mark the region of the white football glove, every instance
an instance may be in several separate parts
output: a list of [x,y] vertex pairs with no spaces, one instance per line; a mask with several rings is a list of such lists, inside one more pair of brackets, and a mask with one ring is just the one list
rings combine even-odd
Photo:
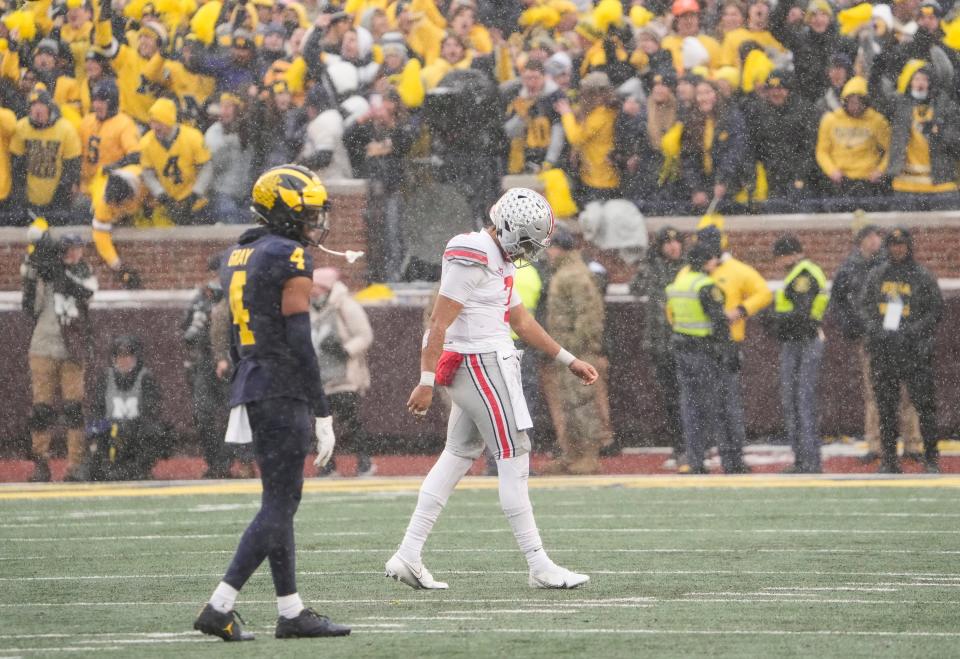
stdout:
[[334,451],[336,438],[334,433],[332,416],[316,418],[315,432],[317,440],[317,456],[314,462],[314,466],[318,468],[322,468],[328,463],[332,456]]

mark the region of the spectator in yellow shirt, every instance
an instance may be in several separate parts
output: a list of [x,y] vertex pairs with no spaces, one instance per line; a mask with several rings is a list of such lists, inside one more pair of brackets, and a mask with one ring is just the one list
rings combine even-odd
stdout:
[[685,39],[692,39],[699,43],[700,49],[706,53],[706,59],[704,63],[711,71],[722,65],[722,49],[717,40],[701,32],[700,13],[701,9],[697,0],[675,0],[672,5],[671,12],[674,18],[674,32],[663,39],[661,43],[661,48],[670,52],[678,75],[682,76],[686,71],[683,53]]
[[92,112],[83,118],[80,129],[83,156],[81,174],[81,191],[88,196],[92,179],[106,167],[127,164],[139,151],[139,132],[133,119],[126,114],[119,111],[119,91],[113,79],[105,79],[98,83],[91,96]]
[[54,215],[46,219],[52,224],[69,224],[70,217],[68,212],[79,181],[81,149],[80,139],[75,128],[62,117],[50,94],[45,90],[39,88],[30,95],[29,115],[18,122],[10,146],[12,167],[13,199],[24,200],[38,212],[48,214],[54,210]]
[[579,162],[578,173],[579,183],[578,200],[583,205],[595,200],[603,201],[615,198],[619,195],[620,177],[612,161],[615,127],[618,103],[607,74],[593,71],[580,81],[580,104],[576,114],[572,111],[569,101],[563,97],[555,102],[554,109],[560,116],[566,138],[574,149],[574,156]]
[[203,223],[206,218],[203,211],[208,202],[206,194],[212,179],[210,156],[201,133],[193,127],[178,123],[176,106],[172,99],[162,98],[154,103],[149,112],[151,130],[140,141],[141,160],[143,181],[159,207],[177,224],[190,224]]
[[10,144],[17,127],[17,118],[13,111],[7,108],[0,108],[0,210],[8,210],[12,185]]
[[722,46],[722,65],[741,68],[742,64],[739,51],[742,44],[748,41],[756,42],[762,49],[785,52],[785,48],[769,31],[769,22],[770,8],[766,0],[754,0],[749,6],[748,11],[747,26],[734,29],[724,35]]
[[139,273],[123,263],[117,252],[112,236],[112,228],[119,223],[132,221],[138,224],[143,215],[148,199],[147,191],[141,180],[141,169],[139,165],[126,165],[96,178],[89,189],[92,199],[92,236],[97,252],[114,273],[125,288],[141,288],[141,281]]
[[423,80],[424,87],[428,90],[435,88],[447,73],[457,69],[470,69],[473,58],[473,51],[469,49],[468,44],[459,36],[451,32],[444,35],[441,44],[440,56],[427,66],[423,68],[421,75]]
[[841,93],[842,107],[825,115],[820,123],[816,151],[816,160],[823,173],[828,178],[827,191],[833,196],[846,198],[855,197],[864,198],[875,197],[885,192],[884,174],[889,167],[891,130],[889,122],[878,112],[867,106],[867,81],[858,75],[847,82]]

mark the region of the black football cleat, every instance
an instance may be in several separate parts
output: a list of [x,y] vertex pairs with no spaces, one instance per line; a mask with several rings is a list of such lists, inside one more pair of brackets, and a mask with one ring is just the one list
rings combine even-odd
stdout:
[[317,614],[313,609],[306,608],[295,618],[279,617],[276,625],[275,637],[279,639],[292,638],[309,638],[347,636],[352,632],[349,627],[333,623],[328,617]]
[[234,611],[223,613],[217,610],[208,602],[200,612],[194,623],[193,628],[205,634],[219,637],[227,642],[238,641],[251,641],[255,639],[254,634],[243,630],[243,622],[239,615]]

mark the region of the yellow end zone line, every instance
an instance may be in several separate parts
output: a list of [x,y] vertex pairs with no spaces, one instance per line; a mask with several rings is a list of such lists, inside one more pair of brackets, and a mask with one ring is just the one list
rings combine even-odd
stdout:
[[[618,487],[637,489],[770,489],[829,488],[918,488],[925,489],[960,488],[960,475],[934,476],[873,477],[869,476],[849,477],[838,475],[808,476],[754,475],[737,476],[664,476],[533,477],[529,482],[531,489],[564,489]],[[99,484],[62,484],[40,485],[13,484],[0,486],[0,500],[76,499],[106,497],[155,497],[201,495],[259,494],[262,489],[258,480],[230,480],[215,482],[158,482]],[[419,489],[422,477],[345,480],[308,479],[303,490],[309,493],[343,493],[414,492]],[[466,477],[457,488],[464,490],[495,490],[498,486],[495,477]]]

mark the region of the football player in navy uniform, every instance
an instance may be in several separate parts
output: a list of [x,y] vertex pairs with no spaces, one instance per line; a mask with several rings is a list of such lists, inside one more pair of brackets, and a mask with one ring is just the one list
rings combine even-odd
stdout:
[[265,171],[252,186],[252,209],[263,226],[244,232],[235,248],[227,252],[220,274],[229,302],[231,321],[231,356],[235,366],[231,391],[231,420],[226,439],[233,441],[251,439],[263,486],[261,508],[242,536],[227,572],[194,623],[194,629],[230,641],[253,640],[253,634],[245,631],[233,608],[239,591],[265,559],[269,560],[279,611],[275,634],[277,638],[345,636],[351,631],[304,606],[296,587],[293,519],[301,499],[304,461],[316,435],[321,466],[333,455],[334,439],[329,407],[321,386],[319,368],[312,344],[309,312],[314,260],[305,247],[320,244],[327,233],[327,191],[318,177],[305,167],[284,164]]

